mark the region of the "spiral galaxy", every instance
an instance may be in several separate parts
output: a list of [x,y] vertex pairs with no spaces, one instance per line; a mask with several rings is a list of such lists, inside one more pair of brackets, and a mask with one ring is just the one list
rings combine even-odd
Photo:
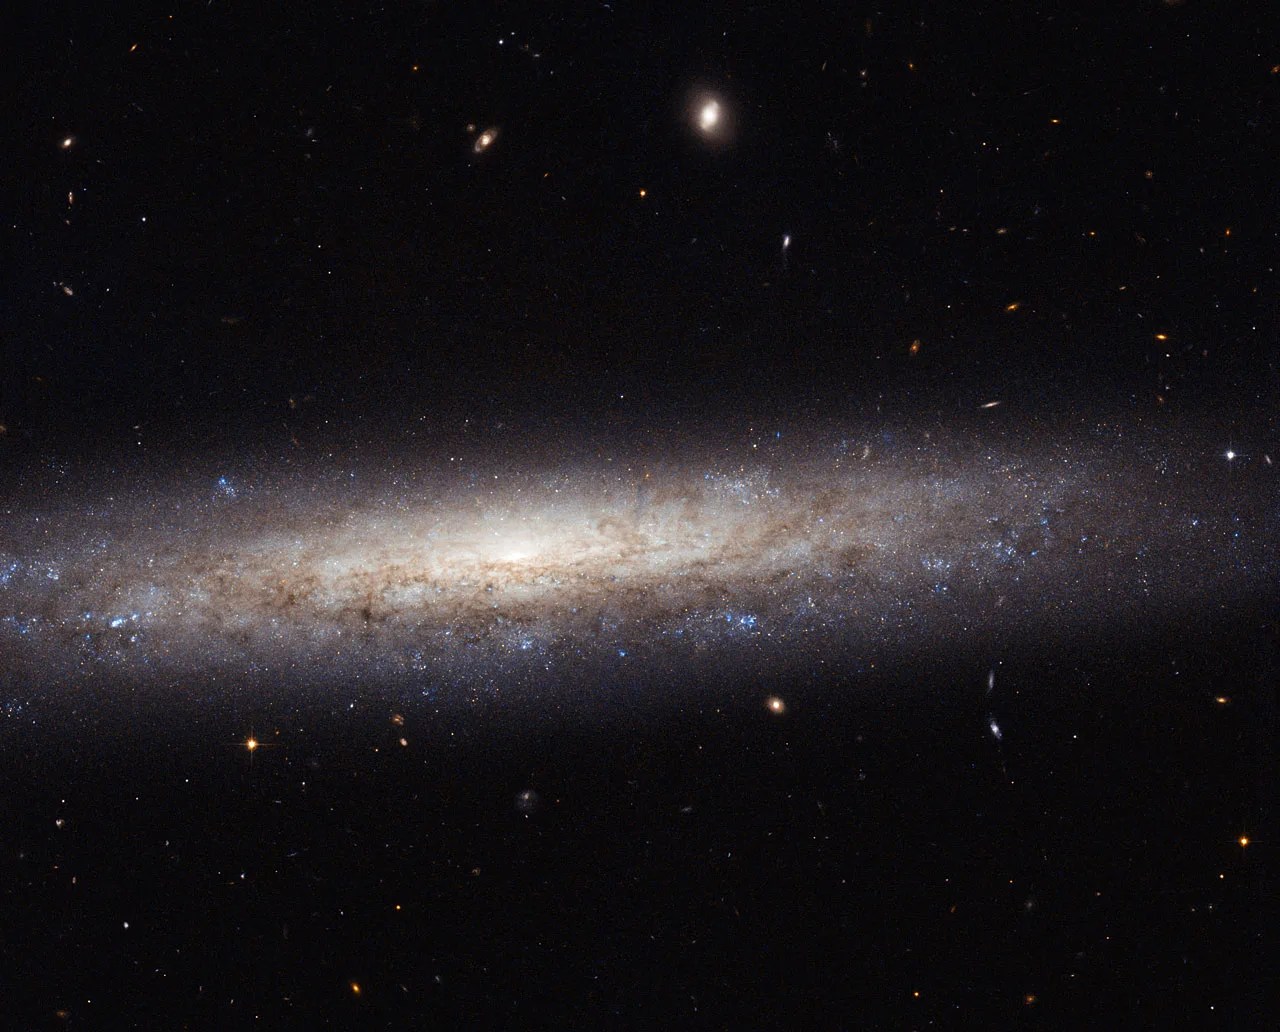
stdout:
[[493,451],[466,459],[422,450],[393,459],[262,464],[253,471],[105,474],[100,470],[43,472],[12,493],[0,553],[0,643],[5,669],[172,680],[217,670],[321,681],[362,675],[487,685],[517,679],[841,662],[861,666],[968,644],[1031,645],[1038,634],[1182,619],[1270,589],[1275,574],[1276,490],[1268,463],[1230,460],[1185,434],[1099,424],[1052,437],[898,430],[854,433],[774,431],[727,444],[694,435],[666,453],[615,450],[559,460],[551,447],[509,458]]

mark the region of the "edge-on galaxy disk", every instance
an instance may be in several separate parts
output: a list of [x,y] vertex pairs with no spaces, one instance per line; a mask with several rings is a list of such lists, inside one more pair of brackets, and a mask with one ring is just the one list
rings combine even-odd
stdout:
[[1278,510],[1272,470],[1233,463],[1226,479],[1219,454],[1191,440],[1129,428],[1013,445],[933,432],[786,435],[717,447],[693,440],[657,465],[619,453],[557,465],[551,455],[512,466],[482,456],[472,461],[417,455],[402,462],[280,468],[275,474],[117,478],[109,492],[52,474],[10,497],[0,543],[0,668],[67,677],[91,674],[174,680],[214,670],[319,679],[352,676],[468,679],[480,683],[646,669],[667,674],[701,666],[882,662],[975,639],[1026,640],[1050,627],[1087,628],[1182,615],[1272,589]]

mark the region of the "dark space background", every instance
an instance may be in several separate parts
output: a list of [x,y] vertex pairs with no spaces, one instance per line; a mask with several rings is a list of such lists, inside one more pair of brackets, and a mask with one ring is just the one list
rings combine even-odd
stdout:
[[[305,456],[448,438],[464,419],[487,441],[638,433],[682,421],[964,419],[990,398],[1022,413],[1087,411],[1151,421],[1213,418],[1223,430],[1207,451],[1236,447],[1235,412],[1275,436],[1280,48],[1263,4],[648,4],[214,3],[19,6],[8,35],[0,321],[0,476],[49,461],[137,465],[189,447],[243,464],[290,448]],[[803,683],[673,686],[669,700],[589,711],[551,701],[403,713],[375,686],[295,698],[257,684],[211,683],[168,694],[120,686],[44,706],[6,674],[0,746],[0,1001],[11,1027],[889,1027],[1272,1027],[1262,1006],[1274,977],[1270,853],[1280,632],[1272,598],[1062,650],[1036,645],[1000,658],[1002,750],[987,731],[986,676],[997,657],[956,653],[888,672],[818,670]],[[722,99],[732,131],[716,142],[693,129],[689,105],[700,90]],[[789,701],[780,720],[760,705],[774,690]]]

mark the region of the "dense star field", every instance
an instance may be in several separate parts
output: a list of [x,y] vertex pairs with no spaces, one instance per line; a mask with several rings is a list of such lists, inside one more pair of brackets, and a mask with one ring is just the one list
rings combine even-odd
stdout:
[[987,409],[967,433],[952,429],[770,428],[715,442],[712,434],[671,433],[646,449],[603,448],[557,461],[553,440],[509,454],[432,454],[427,446],[397,460],[261,464],[253,474],[40,472],[6,504],[10,518],[0,539],[0,635],[7,668],[165,680],[211,671],[321,680],[352,677],[511,686],[521,681],[686,676],[698,665],[768,668],[822,661],[885,665],[959,645],[1017,649],[1051,632],[1130,628],[1236,607],[1274,584],[1280,513],[1269,455],[1210,452],[1205,432],[1120,422],[1042,427]]

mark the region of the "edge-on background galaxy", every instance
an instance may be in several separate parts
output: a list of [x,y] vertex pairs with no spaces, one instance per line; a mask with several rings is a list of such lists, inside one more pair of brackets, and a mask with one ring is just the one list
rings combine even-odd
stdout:
[[1032,649],[1046,634],[1086,635],[1192,618],[1269,592],[1275,580],[1276,503],[1268,453],[1223,455],[1210,433],[1104,421],[1038,427],[995,414],[1002,422],[951,430],[823,424],[659,435],[647,446],[596,447],[548,438],[504,449],[431,449],[252,464],[250,473],[175,462],[173,473],[50,466],[31,472],[10,499],[0,554],[0,639],[5,669],[169,683],[214,671],[307,684],[354,677],[470,693],[522,685],[540,693],[565,684],[606,692],[609,682],[655,682],[708,671],[768,672],[830,664],[859,670],[950,650]]

